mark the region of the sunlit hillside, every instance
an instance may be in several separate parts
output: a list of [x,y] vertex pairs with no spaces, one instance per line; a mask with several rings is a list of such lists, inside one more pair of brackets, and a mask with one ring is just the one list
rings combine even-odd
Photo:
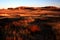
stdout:
[[44,7],[18,7],[14,8],[2,9],[0,11],[0,16],[6,16],[12,18],[18,16],[16,15],[21,16],[34,16],[47,15],[60,15],[60,8],[52,6],[48,6]]

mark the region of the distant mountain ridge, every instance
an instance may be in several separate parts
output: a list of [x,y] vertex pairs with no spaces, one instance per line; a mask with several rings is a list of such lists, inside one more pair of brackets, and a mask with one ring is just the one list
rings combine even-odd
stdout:
[[35,9],[46,8],[59,8],[54,6],[50,6],[40,7],[30,7],[20,6],[22,7],[10,8],[7,9],[11,9],[32,9],[30,10]]
[[4,9],[0,9],[0,16],[4,16],[10,18],[18,17],[23,16],[34,16],[47,15],[60,15],[60,8],[53,6],[40,7],[28,7],[23,6],[19,7],[13,8]]

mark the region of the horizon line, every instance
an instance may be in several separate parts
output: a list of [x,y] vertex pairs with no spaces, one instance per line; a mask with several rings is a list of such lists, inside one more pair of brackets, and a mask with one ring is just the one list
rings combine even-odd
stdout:
[[[45,6],[17,6],[13,7],[0,7],[0,9],[4,9],[11,8],[22,7],[47,7]],[[60,8],[60,6],[55,6],[51,5],[54,7],[56,7]]]

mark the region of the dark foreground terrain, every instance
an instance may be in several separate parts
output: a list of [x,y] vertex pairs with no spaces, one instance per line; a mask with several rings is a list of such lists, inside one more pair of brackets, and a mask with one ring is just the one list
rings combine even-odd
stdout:
[[0,19],[0,40],[60,40],[60,17],[42,17],[38,18],[30,17],[21,17],[19,18],[8,18]]

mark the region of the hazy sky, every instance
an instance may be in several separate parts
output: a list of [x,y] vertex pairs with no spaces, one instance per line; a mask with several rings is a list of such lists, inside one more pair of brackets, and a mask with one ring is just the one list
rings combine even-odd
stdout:
[[0,0],[0,8],[5,8],[12,7],[25,6],[36,6],[34,7],[39,6],[41,6],[39,7],[44,6],[59,6],[60,8],[60,0]]

